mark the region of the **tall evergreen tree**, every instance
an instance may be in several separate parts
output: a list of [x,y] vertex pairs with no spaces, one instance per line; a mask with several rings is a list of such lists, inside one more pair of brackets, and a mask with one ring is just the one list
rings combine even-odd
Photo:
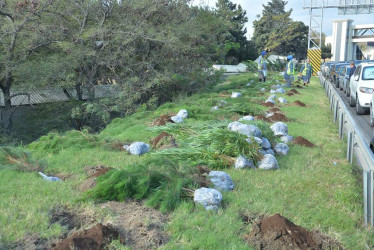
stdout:
[[244,60],[253,59],[254,53],[256,52],[252,49],[251,42],[246,38],[247,29],[243,26],[249,21],[246,15],[246,11],[242,9],[241,5],[234,4],[229,0],[219,0],[216,4],[216,12],[219,17],[230,23],[228,28],[230,35],[226,39],[226,45],[227,53],[225,58],[221,58],[221,61],[227,63],[231,64],[235,64],[239,62]]

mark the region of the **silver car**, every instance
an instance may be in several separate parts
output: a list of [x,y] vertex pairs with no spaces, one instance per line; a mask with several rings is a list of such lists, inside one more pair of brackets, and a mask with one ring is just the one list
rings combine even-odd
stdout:
[[341,68],[339,74],[339,86],[342,91],[348,96],[349,96],[349,80],[350,82],[349,76],[351,69],[350,65],[346,65],[342,67]]

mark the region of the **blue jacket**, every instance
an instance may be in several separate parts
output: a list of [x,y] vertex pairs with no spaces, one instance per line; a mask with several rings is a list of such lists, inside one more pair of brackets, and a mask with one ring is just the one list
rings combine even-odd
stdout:
[[[260,56],[258,62],[258,67],[263,69],[260,70],[267,70],[267,64],[265,58],[264,60],[262,56]],[[261,62],[262,60],[262,64]]]
[[356,70],[356,66],[353,66],[350,71],[349,75],[349,79],[350,79],[352,75],[353,75],[355,70]]

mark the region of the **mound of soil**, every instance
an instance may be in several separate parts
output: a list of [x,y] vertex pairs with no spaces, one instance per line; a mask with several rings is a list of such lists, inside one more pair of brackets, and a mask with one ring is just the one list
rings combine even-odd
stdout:
[[164,149],[166,148],[177,147],[175,140],[175,138],[166,132],[162,132],[156,137],[152,139],[151,140],[150,142],[153,148]]
[[281,110],[279,108],[275,107],[270,109],[269,108],[268,113],[274,113],[281,112]]
[[[111,225],[104,225],[99,223],[89,229],[77,232],[55,244],[52,244],[52,249],[56,250],[77,249],[91,249],[96,250],[103,249],[109,245],[112,240],[120,238],[119,232]],[[123,239],[120,239],[122,243],[124,243]]]
[[150,124],[153,126],[163,126],[167,124],[165,123],[175,123],[171,120],[171,116],[164,114],[166,115],[163,115],[156,119]]
[[299,136],[297,137],[292,141],[293,143],[294,144],[295,144],[308,147],[315,147],[315,145],[303,137]]
[[304,89],[303,88],[301,85],[296,85],[296,88]]
[[306,107],[306,105],[300,101],[298,100],[292,103],[296,106],[302,107]]
[[293,96],[295,94],[291,92],[289,92],[285,95],[289,96]]
[[115,228],[117,228],[120,233],[123,237],[125,244],[132,249],[155,249],[168,242],[168,236],[164,230],[164,228],[168,218],[167,216],[154,209],[143,206],[139,203],[130,201],[125,202],[117,202],[112,201],[102,204],[102,207],[108,209],[113,213],[114,217],[111,222]]
[[57,207],[59,208],[55,208],[50,211],[50,225],[57,223],[61,225],[63,227],[70,231],[71,230],[75,228],[80,228],[82,220],[81,219],[76,213],[65,208]]
[[100,176],[105,174],[109,171],[113,169],[114,168],[103,166],[88,166],[84,168],[86,175],[87,173],[88,178],[84,182],[79,185],[78,190],[84,192],[92,188],[96,185],[96,183],[95,179]]
[[335,241],[320,233],[308,230],[295,224],[286,218],[276,213],[275,215],[265,218],[253,224],[251,233],[246,238],[247,242],[252,245],[257,249],[271,250],[276,249],[342,249],[341,245]]
[[277,121],[285,122],[290,120],[282,113],[274,113],[274,115],[267,117],[267,121],[272,122],[279,122]]
[[289,93],[300,94],[296,89],[291,89],[289,92]]
[[199,187],[209,187],[210,183],[209,179],[207,179],[207,175],[209,174],[211,170],[207,167],[205,166],[201,166],[200,165],[196,166],[198,172],[199,173],[194,175],[194,179],[199,185]]
[[265,103],[266,102],[262,103],[262,106],[269,107],[274,107],[275,105],[273,103],[269,102]]
[[268,121],[268,120],[264,115],[260,114],[260,115],[255,116],[256,121],[257,120]]
[[228,91],[224,91],[220,93],[219,96],[222,97],[230,97],[231,95]]

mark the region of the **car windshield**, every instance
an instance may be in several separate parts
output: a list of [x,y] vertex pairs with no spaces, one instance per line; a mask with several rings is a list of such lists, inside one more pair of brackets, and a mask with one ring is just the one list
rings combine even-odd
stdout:
[[374,80],[374,66],[369,66],[367,68],[366,66],[363,70],[362,77],[363,80]]

